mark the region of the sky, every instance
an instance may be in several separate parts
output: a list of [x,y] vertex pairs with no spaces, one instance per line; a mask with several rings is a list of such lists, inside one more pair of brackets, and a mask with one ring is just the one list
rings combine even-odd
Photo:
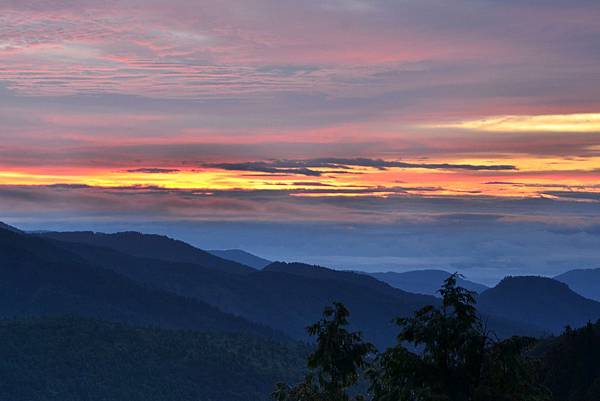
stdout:
[[594,0],[303,0],[188,1],[184,0],[0,0],[0,220],[29,229],[149,230],[183,238],[201,247],[223,248],[242,247],[271,258],[298,259],[340,268],[390,270],[435,267],[454,269],[489,283],[511,273],[556,274],[570,267],[600,267],[600,162],[600,3]]

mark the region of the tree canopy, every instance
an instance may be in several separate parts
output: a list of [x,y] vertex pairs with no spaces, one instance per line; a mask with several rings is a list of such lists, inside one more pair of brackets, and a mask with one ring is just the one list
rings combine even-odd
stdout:
[[[363,340],[361,332],[351,332],[347,329],[349,313],[345,306],[340,303],[334,303],[332,307],[325,308],[322,319],[306,329],[310,335],[317,337],[315,350],[308,358],[308,366],[311,371],[302,383],[291,388],[284,384],[279,384],[274,396],[277,401],[348,401],[352,399],[347,391],[358,382],[361,370],[367,366],[367,359],[375,350],[373,345]],[[359,395],[356,400],[362,399]]]
[[396,319],[399,330],[397,345],[372,358],[374,348],[364,341],[360,334],[347,331],[349,312],[340,302],[325,309],[323,319],[308,328],[310,334],[317,337],[315,350],[308,359],[308,365],[312,371],[301,384],[293,387],[280,384],[274,395],[277,401],[349,401],[348,389],[359,381],[360,372],[365,370],[369,385],[368,394],[354,396],[355,400],[370,399],[374,401],[542,401],[551,400],[550,392],[543,386],[538,384],[536,360],[525,355],[535,341],[531,338],[515,337],[499,342],[486,330],[485,325],[476,310],[474,293],[457,286],[457,274],[448,277],[439,291],[443,301],[440,306],[427,306],[415,312],[413,316]]

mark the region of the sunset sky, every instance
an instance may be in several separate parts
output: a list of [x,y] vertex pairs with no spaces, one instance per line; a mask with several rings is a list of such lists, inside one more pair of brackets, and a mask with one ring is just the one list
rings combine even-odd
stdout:
[[[487,221],[502,242],[513,236],[504,228],[525,223],[530,231],[556,234],[560,228],[586,234],[575,242],[590,252],[600,243],[600,78],[600,3],[596,0],[371,0],[246,0],[242,1],[136,0],[2,0],[0,10],[0,219],[31,229],[53,226],[112,230],[130,224],[201,242],[188,225],[193,223],[207,245],[223,247],[244,246],[278,257],[286,252],[244,241],[242,226],[296,224],[327,224],[338,233],[345,224],[368,225],[377,230],[401,225],[417,236],[428,226],[430,234],[443,227]],[[347,247],[313,260],[340,265],[353,245],[339,232],[336,237]],[[237,225],[217,240],[206,234],[209,221]],[[564,239],[535,237],[540,249],[566,243]],[[576,263],[562,251],[541,270],[552,272],[552,262]],[[320,254],[302,246],[295,257]],[[474,233],[464,239],[464,250],[473,239]],[[436,257],[433,247],[423,254]],[[481,277],[500,275],[479,271]]]

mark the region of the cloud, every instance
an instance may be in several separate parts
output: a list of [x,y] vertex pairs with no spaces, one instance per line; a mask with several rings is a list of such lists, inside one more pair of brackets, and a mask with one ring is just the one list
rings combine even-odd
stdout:
[[493,171],[509,171],[516,170],[516,167],[511,165],[483,165],[439,163],[412,163],[397,161],[389,161],[378,159],[357,158],[353,159],[337,158],[320,158],[318,159],[296,160],[283,160],[263,161],[239,163],[208,163],[203,165],[206,167],[237,171],[251,171],[277,174],[281,173],[314,176],[320,176],[325,173],[314,169],[337,169],[336,173],[342,173],[355,167],[369,167],[381,170],[392,168],[415,169],[452,170]]
[[126,172],[133,173],[154,174],[165,174],[176,173],[180,171],[179,169],[157,168],[135,168],[137,169],[132,169],[126,170]]
[[276,163],[262,162],[247,162],[245,163],[210,163],[203,165],[206,167],[221,169],[226,170],[258,172],[280,174],[293,174],[311,176],[321,176],[321,173],[317,171],[302,167],[286,168]]
[[483,183],[486,185],[504,185],[514,187],[537,188],[556,188],[569,190],[594,189],[592,188],[600,189],[600,184],[590,184],[586,185],[554,183],[550,182],[546,183],[527,183],[507,181],[494,181]]
[[580,133],[583,132],[596,133],[600,132],[600,113],[581,113],[577,114],[534,115],[512,115],[488,117],[484,119],[470,120],[455,123],[431,125],[424,127],[437,128],[445,128],[462,129],[479,131],[502,132],[572,132]]
[[578,202],[587,202],[600,203],[600,192],[574,191],[548,191],[543,193],[543,195],[554,197],[561,200],[566,200]]
[[[290,221],[356,222],[379,224],[406,218],[427,221],[435,220],[441,223],[458,221],[491,223],[502,218],[525,218],[545,222],[561,219],[572,222],[581,216],[581,222],[600,224],[600,219],[589,216],[600,216],[600,202],[580,203],[575,192],[554,192],[555,198],[514,199],[509,202],[490,196],[463,196],[441,197],[434,195],[445,188],[420,186],[341,188],[316,185],[312,188],[250,189],[211,190],[195,189],[170,189],[154,186],[97,187],[86,185],[59,184],[59,185],[18,186],[0,185],[0,201],[3,206],[0,216],[18,216],[42,220],[58,213],[76,219],[83,217],[93,220],[119,220],[121,215],[131,219],[172,220],[192,219],[203,220]],[[579,194],[584,199],[597,199],[598,194]],[[294,195],[315,195],[307,197],[299,197]],[[568,198],[554,200],[563,195]]]
[[[292,183],[292,185],[297,186],[309,186],[328,187],[335,187],[334,185],[330,184],[323,183],[318,181],[296,181]],[[286,185],[288,184],[284,184],[282,185]]]
[[[373,256],[393,250],[433,265],[442,260],[444,267],[481,265],[481,272],[535,264],[538,257],[549,263],[586,262],[575,254],[582,242],[566,245],[533,229],[522,232],[506,219],[587,223],[600,215],[596,192],[600,155],[598,77],[600,30],[600,2],[592,0],[504,1],[374,0],[232,1],[146,0],[0,0],[0,183],[55,183],[51,186],[0,186],[0,215],[31,222],[52,220],[57,224],[129,225],[133,222],[167,221],[177,233],[185,222],[200,222],[190,230],[193,239],[207,221],[218,220],[205,239],[225,221],[296,223],[288,236],[271,236],[288,253],[294,251],[285,240],[310,253],[324,225],[339,224],[339,231],[324,240],[326,252],[359,253],[373,245]],[[307,221],[325,224],[296,242],[295,235]],[[469,214],[504,216],[498,221],[484,221],[469,233],[475,224]],[[444,225],[441,234],[422,233],[420,224]],[[420,222],[404,232],[405,225],[389,226],[400,219]],[[170,186],[198,186],[193,191],[160,188]],[[235,239],[255,238],[238,228]],[[585,243],[586,249],[597,249],[597,243]],[[256,242],[270,243],[256,235]],[[99,182],[112,188],[94,187]]]
[[85,184],[75,184],[61,183],[57,183],[55,184],[51,184],[47,185],[48,188],[65,189],[83,189],[92,188],[92,186]]
[[126,187],[118,188],[35,186],[0,186],[0,220],[24,229],[82,229],[98,231],[134,230],[166,234],[189,241],[202,248],[226,249],[234,245],[276,259],[316,262],[336,268],[403,271],[418,268],[441,268],[468,274],[473,278],[498,279],[507,274],[557,274],[572,268],[598,266],[600,260],[597,250],[600,245],[600,203],[581,203],[569,200],[537,199],[514,199],[509,202],[489,197],[438,198],[414,196],[347,198],[289,198],[290,191],[221,191],[169,190],[158,188]]

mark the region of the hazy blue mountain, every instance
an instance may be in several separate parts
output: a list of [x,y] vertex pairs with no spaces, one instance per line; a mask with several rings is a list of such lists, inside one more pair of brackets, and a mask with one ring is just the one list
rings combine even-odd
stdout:
[[367,275],[355,272],[335,270],[320,266],[301,263],[296,263],[274,262],[263,270],[269,272],[283,273],[310,279],[331,281],[332,282],[342,282],[354,284],[366,287],[366,288],[396,297],[400,296],[405,297],[410,300],[428,301],[432,301],[431,297],[404,291],[399,291],[388,284]]
[[189,263],[198,264],[208,268],[212,268],[237,273],[249,273],[255,269],[230,260],[223,259],[210,253],[192,246],[184,242],[160,235],[144,234],[136,232],[124,232],[112,234],[89,232],[48,232],[41,235],[47,238],[57,239],[63,241],[82,243],[114,249],[134,256],[157,259],[173,262]]
[[44,318],[0,322],[0,399],[8,401],[213,401],[267,401],[277,382],[297,382],[302,375],[305,367],[306,346],[290,342],[281,342],[240,334],[193,332],[130,327],[126,325],[78,318]]
[[261,271],[254,270],[249,274],[238,274],[190,263],[171,262],[149,258],[142,258],[108,248],[81,243],[52,240],[53,244],[94,264],[114,271],[147,286],[211,304],[226,312],[278,329],[298,339],[307,339],[305,327],[320,318],[323,307],[334,301],[345,302],[352,312],[355,326],[364,331],[367,337],[382,346],[393,343],[397,330],[391,320],[400,315],[407,315],[423,305],[439,301],[433,297],[406,293],[365,275],[320,268],[320,274],[307,274],[306,265],[274,263]]
[[[306,339],[305,327],[319,318],[324,306],[334,301],[340,301],[346,304],[352,312],[352,321],[356,329],[362,330],[367,338],[382,347],[394,343],[397,330],[392,320],[399,316],[406,316],[422,306],[439,302],[439,298],[405,292],[364,274],[336,270],[296,263],[273,263],[261,271],[253,270],[248,274],[231,273],[220,269],[208,268],[198,264],[173,262],[149,258],[142,258],[109,248],[79,243],[54,240],[54,244],[92,263],[117,272],[147,286],[211,304],[226,312],[281,330],[295,338]],[[492,323],[502,335],[523,334],[533,335],[541,333],[539,329],[525,323],[516,323],[504,318],[493,318]]]
[[0,317],[73,315],[98,318],[115,321],[172,328],[218,331],[237,331],[265,335],[273,335],[271,330],[225,313],[206,303],[144,286],[132,280],[80,257],[76,254],[56,245],[54,241],[38,237],[0,229],[0,313]]
[[573,291],[565,284],[549,278],[528,276],[508,277],[504,279],[495,287],[487,290],[480,294],[478,298],[478,305],[480,310],[491,315],[537,326],[546,330],[551,333],[560,333],[568,325],[579,327],[590,321],[595,321],[600,318],[600,303],[583,297]]
[[364,331],[368,338],[380,345],[388,345],[393,343],[397,330],[392,321],[394,317],[411,313],[419,307],[438,300],[432,297],[406,293],[366,276],[323,269],[330,277],[305,276],[278,270],[276,264],[250,274],[239,275],[208,269],[198,265],[167,262],[135,257],[99,248],[85,248],[73,243],[65,244],[79,254],[146,285],[211,304],[226,312],[273,327],[299,339],[307,339],[305,327],[320,318],[323,307],[335,301],[345,302],[352,312],[352,321],[356,327]]
[[582,269],[572,270],[557,276],[553,278],[568,285],[574,291],[587,298],[600,301],[600,268],[596,269]]
[[272,261],[259,257],[243,250],[237,249],[231,249],[229,250],[209,250],[210,253],[223,259],[230,260],[260,270],[272,263]]
[[[439,296],[438,291],[441,285],[452,273],[442,270],[429,269],[425,270],[420,270],[404,272],[387,272],[369,273],[369,275],[394,287],[408,292],[431,295]],[[476,283],[462,278],[457,281],[458,285],[476,293],[480,293],[489,288],[482,284]]]

